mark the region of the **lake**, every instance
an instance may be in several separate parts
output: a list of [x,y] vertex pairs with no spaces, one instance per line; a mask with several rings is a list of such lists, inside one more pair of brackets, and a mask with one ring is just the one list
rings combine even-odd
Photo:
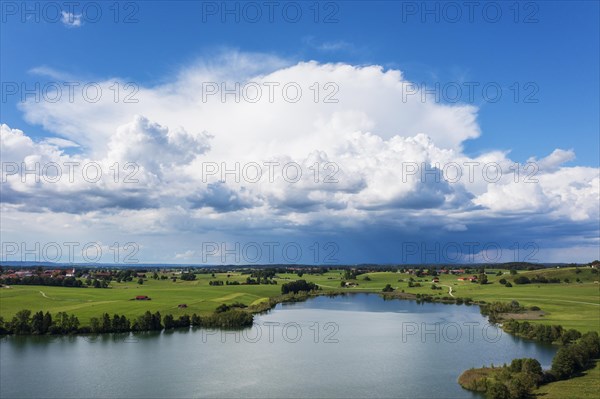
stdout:
[[334,297],[321,296],[297,303],[281,304],[268,313],[256,316],[254,327],[240,332],[201,329],[147,334],[106,335],[95,337],[7,337],[0,340],[0,397],[5,398],[167,398],[235,397],[312,398],[390,397],[399,398],[474,398],[478,396],[461,388],[456,381],[461,372],[469,368],[492,364],[499,365],[519,357],[537,358],[544,368],[548,368],[557,348],[513,337],[488,324],[477,306],[451,305],[400,300],[384,300],[375,294],[353,294]]

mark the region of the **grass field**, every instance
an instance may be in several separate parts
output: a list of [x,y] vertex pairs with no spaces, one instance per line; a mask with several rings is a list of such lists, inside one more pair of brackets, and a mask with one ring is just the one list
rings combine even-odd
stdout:
[[[232,272],[229,278],[224,274],[217,274],[214,278],[209,274],[198,274],[196,281],[146,280],[143,285],[138,285],[136,281],[124,283],[112,282],[110,289],[52,287],[46,286],[27,286],[17,285],[0,289],[0,316],[9,321],[17,311],[24,309],[49,311],[53,313],[63,311],[76,314],[83,324],[87,324],[90,317],[98,316],[105,312],[123,314],[131,318],[149,310],[177,316],[186,313],[210,314],[218,305],[239,302],[249,305],[262,301],[279,294],[283,283],[301,278],[294,274],[278,274],[278,285],[235,285],[209,286],[209,280],[245,281],[247,275]],[[386,284],[408,293],[447,296],[450,286],[455,297],[469,297],[474,300],[497,301],[517,300],[524,306],[538,306],[545,312],[544,317],[531,321],[537,323],[560,324],[567,328],[574,328],[582,332],[593,330],[600,332],[600,285],[596,283],[599,277],[588,268],[581,268],[578,274],[575,269],[548,269],[518,273],[531,277],[541,273],[547,277],[569,278],[570,283],[513,285],[510,289],[497,282],[502,278],[512,281],[513,277],[506,270],[502,276],[488,275],[489,284],[483,285],[469,282],[457,281],[457,275],[439,275],[441,290],[431,290],[431,277],[413,278],[423,286],[408,288],[409,274],[389,272],[377,272],[360,275],[354,281],[359,286],[340,289],[340,282],[343,278],[343,271],[333,270],[321,275],[303,275],[302,279],[316,283],[325,291],[368,292],[380,292]],[[146,295],[153,299],[149,301],[130,300],[137,295]],[[186,304],[188,309],[179,309],[178,304]],[[582,283],[574,282],[578,277]],[[369,275],[370,281],[364,280]]]
[[[159,311],[164,315],[170,313],[174,315],[191,314],[210,314],[222,303],[230,304],[236,302],[251,304],[279,294],[281,289],[279,285],[239,285],[209,286],[209,280],[227,280],[226,275],[218,275],[214,278],[206,274],[199,274],[196,281],[146,280],[143,285],[138,285],[136,281],[124,283],[111,282],[111,288],[106,289],[86,288],[72,288],[16,285],[0,289],[0,315],[7,321],[20,309],[41,310],[53,313],[62,311],[75,314],[85,326],[91,317],[96,317],[106,312],[110,314],[123,314],[132,318],[143,314],[146,310]],[[138,295],[148,295],[151,301],[142,301],[130,300]],[[245,281],[246,277],[234,273],[228,280]],[[187,309],[179,309],[178,304],[187,304]]]
[[[209,280],[237,281],[244,282],[247,276],[239,273],[230,273],[230,278],[225,274],[198,274],[195,281],[145,279],[143,286],[134,281],[125,283],[111,282],[109,289],[52,287],[15,285],[8,288],[0,288],[0,316],[9,321],[17,311],[24,309],[49,311],[53,313],[63,311],[77,315],[84,326],[89,323],[89,319],[106,312],[110,314],[118,313],[133,318],[149,310],[177,316],[184,314],[210,314],[222,303],[228,304],[239,302],[250,305],[265,301],[280,294],[282,283],[300,279],[297,274],[278,274],[278,285],[235,285],[209,286]],[[530,321],[535,323],[558,324],[581,331],[600,331],[600,286],[597,282],[598,276],[588,268],[572,269],[550,269],[522,272],[518,274],[532,277],[538,274],[551,278],[569,279],[571,283],[514,285],[509,288],[497,282],[502,278],[512,281],[514,277],[504,270],[502,276],[488,275],[489,284],[484,285],[456,280],[458,276],[448,275],[439,275],[441,290],[432,290],[431,277],[418,278],[408,274],[389,272],[377,272],[360,275],[354,281],[356,287],[340,288],[344,273],[340,270],[333,270],[321,275],[304,274],[301,278],[318,284],[324,292],[332,291],[359,292],[380,292],[386,284],[406,293],[447,296],[451,286],[453,296],[488,301],[507,301],[516,300],[525,306],[539,306],[544,312],[543,317]],[[584,376],[543,386],[535,392],[537,397],[545,399],[566,398],[593,398],[600,389],[600,368],[597,363],[595,368],[586,372]],[[153,299],[149,301],[130,300],[138,295],[146,295]],[[408,280],[412,277],[422,287],[408,287]],[[187,304],[186,310],[178,308],[179,304]]]
[[544,385],[537,389],[534,393],[535,397],[539,399],[562,399],[566,398],[573,399],[580,399],[597,398],[598,394],[600,391],[600,362],[596,362],[596,367],[585,372],[583,376],[574,378],[567,380],[554,382],[550,384]]

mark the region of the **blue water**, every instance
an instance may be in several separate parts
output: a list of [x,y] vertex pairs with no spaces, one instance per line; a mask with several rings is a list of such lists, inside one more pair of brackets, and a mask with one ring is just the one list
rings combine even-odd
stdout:
[[335,297],[319,297],[303,302],[279,305],[269,313],[257,316],[253,328],[238,332],[198,329],[194,330],[134,335],[108,335],[97,337],[8,337],[0,340],[0,397],[5,398],[159,398],[244,397],[301,398],[472,398],[477,396],[461,388],[455,380],[467,368],[502,364],[518,357],[537,358],[545,368],[549,367],[557,348],[515,338],[488,324],[477,307],[426,303],[402,300],[385,301],[379,295],[355,294]]

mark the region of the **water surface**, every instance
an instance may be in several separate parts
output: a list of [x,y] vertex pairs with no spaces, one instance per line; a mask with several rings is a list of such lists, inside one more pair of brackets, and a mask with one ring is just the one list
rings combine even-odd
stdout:
[[342,398],[385,397],[404,398],[473,398],[477,396],[461,388],[456,381],[462,370],[491,364],[500,365],[518,357],[537,358],[546,369],[557,349],[513,337],[488,324],[477,307],[426,303],[402,300],[384,301],[379,295],[355,294],[335,297],[318,297],[304,302],[279,305],[269,313],[255,317],[255,327],[241,332],[206,330],[202,329],[134,335],[105,335],[96,337],[8,337],[0,340],[0,397],[5,398],[81,398],[90,397],[113,398],[199,398],[203,397]]

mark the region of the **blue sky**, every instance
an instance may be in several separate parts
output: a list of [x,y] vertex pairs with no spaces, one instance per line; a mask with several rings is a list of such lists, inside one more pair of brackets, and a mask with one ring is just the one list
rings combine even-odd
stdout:
[[[547,180],[590,186],[590,193],[580,193],[578,185],[560,188],[544,186],[537,191],[545,198],[531,202],[529,212],[515,200],[513,208],[496,205],[505,194],[467,190],[469,205],[447,202],[455,187],[434,192],[447,197],[438,207],[415,207],[386,194],[387,208],[377,201],[355,206],[360,212],[377,208],[373,217],[361,217],[344,227],[345,214],[328,226],[319,222],[318,212],[271,201],[265,211],[270,217],[232,215],[231,209],[249,212],[258,205],[247,187],[238,187],[225,204],[219,196],[224,189],[202,187],[187,217],[203,226],[203,216],[193,213],[206,207],[221,216],[226,227],[215,228],[222,240],[231,241],[243,229],[250,237],[259,234],[265,240],[273,239],[282,220],[272,216],[285,213],[284,236],[310,245],[309,233],[323,245],[333,239],[341,248],[343,262],[394,262],[397,258],[397,243],[416,242],[450,242],[459,230],[464,244],[489,233],[489,242],[497,242],[505,248],[534,242],[547,249],[540,261],[563,261],[568,257],[556,255],[565,248],[574,248],[579,262],[597,254],[598,221],[597,174],[600,156],[599,2],[485,2],[473,9],[472,20],[465,2],[456,2],[457,10],[443,2],[280,2],[270,22],[267,8],[258,1],[262,15],[253,23],[254,9],[243,2],[226,3],[235,14],[224,14],[222,2],[174,1],[121,2],[116,9],[110,2],[75,7],[70,23],[63,23],[39,2],[28,3],[30,17],[24,16],[20,1],[3,3],[0,66],[4,92],[8,84],[32,86],[61,80],[91,82],[115,79],[142,87],[141,96],[154,94],[174,82],[187,82],[182,76],[210,69],[207,65],[243,76],[243,65],[232,65],[231,54],[254,64],[252,72],[261,76],[314,60],[318,66],[347,65],[358,68],[380,65],[383,71],[401,71],[403,80],[422,86],[463,89],[458,101],[441,94],[440,106],[474,105],[478,135],[463,134],[450,144],[426,131],[440,151],[451,148],[460,159],[491,159],[489,154],[503,153],[508,163],[543,159],[558,149],[568,152],[558,166],[546,159],[553,173],[563,173]],[[3,96],[0,122],[40,143],[52,136],[67,139],[79,146],[61,146],[62,153],[89,158],[104,156],[98,136],[76,130],[91,129],[104,122],[84,120],[86,114],[74,109],[59,117],[51,104],[18,105],[20,93]],[[197,244],[211,233],[191,223],[183,237],[167,240],[164,245],[181,246],[163,256],[152,250],[156,238],[148,238],[141,261],[165,261],[179,254],[178,259],[197,263]],[[94,208],[75,211],[30,206],[45,197],[4,185],[22,196],[31,196],[25,207],[5,209],[4,214],[18,220],[20,212],[44,214],[48,223],[67,214],[89,217]],[[178,207],[159,199],[152,205],[139,205],[144,200],[127,198],[94,210],[115,218],[122,211],[164,209],[167,220],[177,219],[168,212]],[[153,129],[151,122],[173,130],[167,121],[175,115],[157,115],[148,108],[141,114],[145,120],[130,122],[139,109],[129,115],[130,129]],[[432,221],[412,228],[409,220],[435,218],[436,211],[451,219],[462,219],[456,228],[437,234],[444,229]],[[386,103],[387,96],[376,97],[378,85],[368,90],[391,114],[405,105]],[[179,226],[157,221],[155,236],[168,236]],[[485,98],[482,87],[501,88],[501,96],[496,102]],[[101,114],[109,118],[129,112],[123,103],[117,112]],[[511,234],[490,233],[490,226],[504,226]],[[26,234],[8,228],[4,233],[15,240]],[[134,227],[141,216],[119,215]],[[559,209],[585,207],[578,216]],[[106,231],[97,230],[98,237],[89,240],[106,242]],[[358,185],[375,186],[370,174]],[[206,128],[180,122],[186,131]],[[316,144],[308,150],[324,150],[330,158],[333,152]],[[386,123],[374,119],[372,133]],[[405,137],[401,121],[393,133]],[[475,85],[473,100],[468,97],[468,85]],[[303,11],[297,22],[293,22],[296,8]],[[76,220],[61,221],[77,230]],[[339,194],[334,201],[353,203]],[[306,197],[312,200],[326,194],[312,193]],[[17,199],[3,199],[4,204],[18,204]],[[380,136],[389,141],[392,133],[385,131]],[[97,4],[103,12],[95,23]],[[373,194],[356,192],[362,200]],[[447,123],[448,132],[460,128]],[[79,221],[88,228],[89,220]]]
[[[473,9],[473,22],[469,21],[468,8],[461,7],[462,16],[454,23],[453,9],[443,9],[440,2],[437,14],[425,14],[418,2],[416,13],[403,2],[371,2],[368,7],[360,1],[323,3],[319,7],[321,21],[331,14],[331,23],[314,23],[314,4],[302,3],[303,14],[297,23],[285,22],[283,9],[275,8],[273,24],[269,22],[266,8],[261,8],[263,15],[257,23],[252,23],[251,8],[244,13],[240,2],[237,24],[234,15],[224,15],[219,2],[215,16],[210,7],[199,2],[185,1],[168,4],[159,1],[137,2],[135,8],[123,2],[118,20],[131,16],[132,23],[114,23],[115,11],[104,5],[102,17],[97,23],[84,23],[84,29],[66,29],[61,23],[21,23],[22,15],[6,15],[2,28],[2,81],[34,82],[39,79],[27,72],[43,64],[62,71],[93,77],[123,76],[141,84],[159,82],[183,65],[225,47],[251,52],[267,52],[294,59],[381,65],[402,70],[411,81],[433,85],[454,82],[498,83],[503,86],[502,97],[497,103],[487,103],[476,89],[475,105],[481,105],[480,122],[486,134],[467,144],[467,150],[474,153],[489,148],[510,149],[517,160],[524,161],[533,152],[549,153],[556,147],[575,149],[578,164],[593,166],[599,163],[599,34],[599,10],[597,2],[533,2],[534,8],[523,2],[519,8],[499,3],[502,16],[493,24],[495,8],[483,10],[483,6]],[[13,103],[3,104],[3,121],[12,125],[25,123]],[[521,92],[516,103],[514,85],[516,81]],[[525,103],[527,94],[539,103]],[[88,8],[89,18],[94,21],[94,8]],[[49,9],[45,18],[53,19]],[[468,100],[466,87],[462,99]],[[536,86],[522,87],[532,81]],[[45,19],[40,7],[40,19]],[[434,11],[437,3],[430,3]]]

